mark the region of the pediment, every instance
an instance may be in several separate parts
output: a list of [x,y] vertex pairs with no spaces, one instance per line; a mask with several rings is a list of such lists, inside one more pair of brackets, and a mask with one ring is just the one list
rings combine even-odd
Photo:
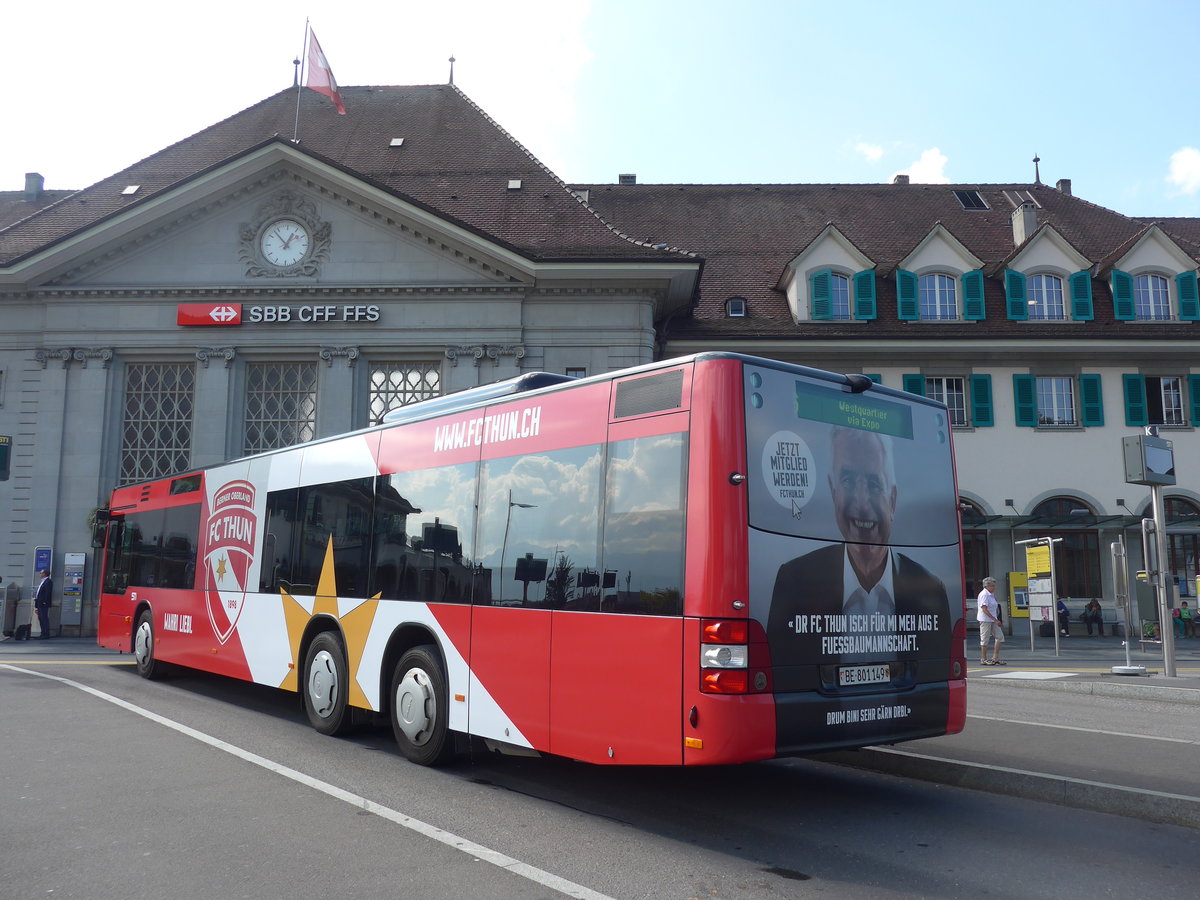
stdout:
[[1028,272],[1038,270],[1053,270],[1065,274],[1083,270],[1091,266],[1091,262],[1074,248],[1061,234],[1051,226],[1047,225],[1037,231],[1020,251],[1013,256],[1007,267],[1022,272]]
[[899,268],[921,274],[932,271],[952,271],[960,273],[982,268],[983,262],[966,248],[953,234],[938,222],[914,249],[899,263]]
[[1120,270],[1135,274],[1146,271],[1169,271],[1177,273],[1196,269],[1196,262],[1156,225],[1149,228],[1134,244],[1128,251],[1117,260],[1114,267]]
[[[50,248],[35,268],[43,274],[26,282],[28,286],[107,289],[143,288],[191,290],[214,286],[247,290],[320,286],[428,285],[432,287],[513,284],[531,281],[532,266],[522,257],[425,209],[379,190],[347,174],[275,145],[260,155],[236,161],[219,177],[200,178],[100,223],[60,248]],[[295,244],[284,248],[286,258],[264,256],[263,237],[270,224],[285,220],[303,226],[306,252],[293,260]]]

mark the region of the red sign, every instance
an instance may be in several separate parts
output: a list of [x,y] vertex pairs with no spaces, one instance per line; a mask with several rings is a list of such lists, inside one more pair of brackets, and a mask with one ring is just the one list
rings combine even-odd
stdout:
[[177,325],[184,326],[217,326],[240,325],[242,321],[242,303],[212,303],[210,304],[180,304],[177,308]]

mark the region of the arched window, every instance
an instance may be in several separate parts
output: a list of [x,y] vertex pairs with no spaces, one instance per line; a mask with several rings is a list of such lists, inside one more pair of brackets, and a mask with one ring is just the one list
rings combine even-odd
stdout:
[[964,498],[959,498],[959,504],[962,526],[962,544],[964,564],[964,591],[967,596],[974,597],[982,588],[981,580],[989,574],[988,533],[983,527],[984,513],[978,505]]
[[[1059,593],[1072,598],[1100,598],[1103,591],[1100,574],[1099,533],[1095,527],[1087,527],[1086,523],[1093,521],[1094,511],[1087,503],[1070,496],[1049,498],[1034,508],[1031,515],[1043,519],[1047,525],[1054,525],[1052,536],[1063,540],[1053,545],[1056,582]],[[1078,529],[1071,527],[1073,520],[1082,524]]]
[[950,275],[936,273],[919,276],[919,319],[924,320],[956,320],[958,316],[956,290],[956,279]]
[[1194,607],[1197,590],[1196,579],[1200,572],[1200,531],[1196,530],[1200,523],[1200,506],[1188,499],[1176,497],[1164,498],[1165,513],[1167,522],[1168,552],[1170,573],[1175,577],[1180,597],[1191,598]]
[[1168,281],[1164,276],[1152,274],[1142,274],[1134,277],[1134,295],[1136,320],[1162,321],[1170,320],[1170,297]]
[[1029,320],[1061,320],[1066,319],[1062,278],[1049,274],[1038,274],[1027,277],[1028,316]]

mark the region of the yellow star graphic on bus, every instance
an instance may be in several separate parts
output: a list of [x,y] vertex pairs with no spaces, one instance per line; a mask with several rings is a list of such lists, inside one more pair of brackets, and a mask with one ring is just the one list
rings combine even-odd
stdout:
[[284,613],[293,665],[279,687],[296,692],[299,688],[303,660],[299,658],[301,641],[310,621],[317,616],[325,616],[338,621],[341,627],[346,647],[349,682],[346,695],[351,706],[369,709],[370,704],[358,682],[357,675],[378,602],[377,598],[363,601],[342,615],[337,594],[332,535],[328,542],[311,613],[289,593],[281,590]]
[[217,572],[218,581],[222,581],[227,571],[227,558],[223,555],[218,559]]

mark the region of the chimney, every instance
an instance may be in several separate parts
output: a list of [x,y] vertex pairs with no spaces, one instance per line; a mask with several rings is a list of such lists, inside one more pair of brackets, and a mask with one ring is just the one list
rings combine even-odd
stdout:
[[636,174],[630,173],[625,173],[623,174],[619,174],[618,179],[618,183],[621,185],[632,185],[636,184]]
[[1056,184],[1057,189],[1062,193],[1068,195],[1072,195],[1072,184],[1071,179],[1059,179]]
[[1037,228],[1037,207],[1031,202],[1026,202],[1013,211],[1012,216],[1013,237],[1015,246],[1020,247]]
[[910,183],[910,178],[909,174],[896,174],[892,180],[892,184],[899,185],[906,185]]
[[24,201],[34,201],[38,200],[42,197],[43,193],[44,180],[43,176],[37,173],[26,173],[25,178]]

